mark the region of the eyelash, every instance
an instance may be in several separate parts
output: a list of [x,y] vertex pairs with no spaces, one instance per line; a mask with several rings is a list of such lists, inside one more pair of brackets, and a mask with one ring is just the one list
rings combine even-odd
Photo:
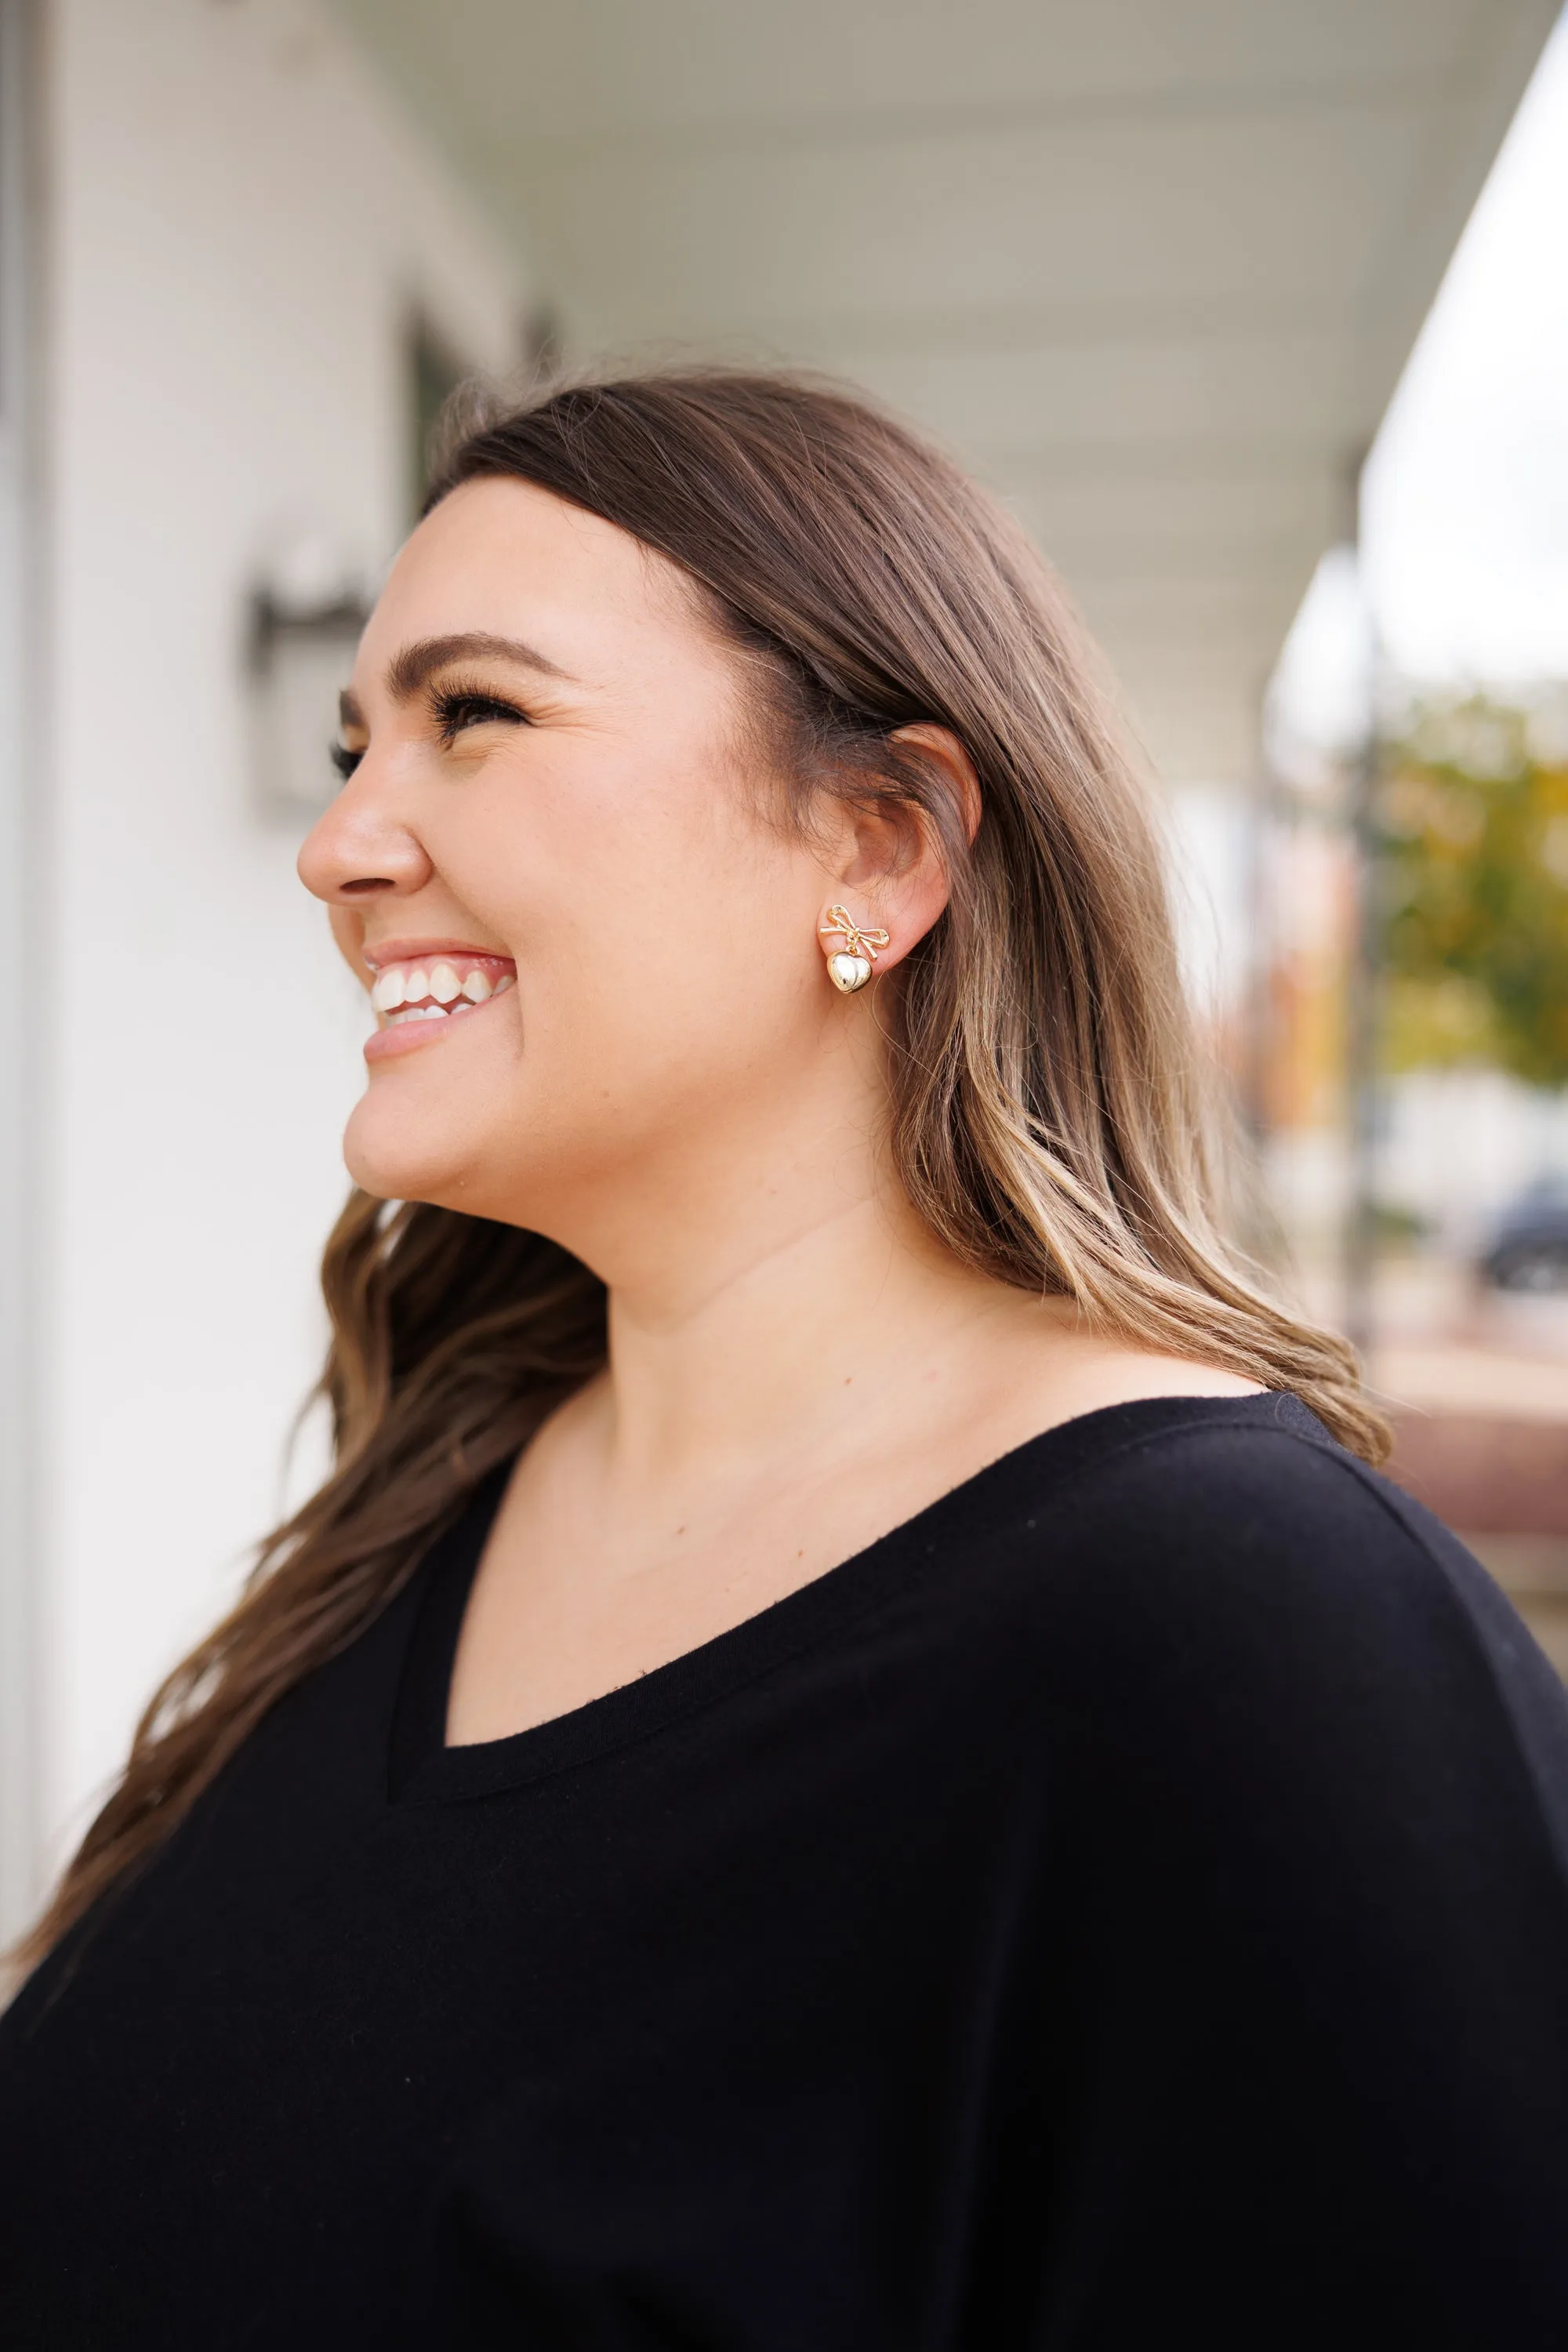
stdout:
[[[468,723],[507,723],[525,726],[532,723],[522,709],[482,688],[453,685],[431,690],[427,705],[439,740],[449,750]],[[340,778],[345,782],[353,774],[364,753],[336,742],[330,747],[330,759]]]
[[522,709],[481,687],[455,683],[432,689],[427,704],[440,740],[449,749],[468,723],[499,722],[523,726],[531,723]]

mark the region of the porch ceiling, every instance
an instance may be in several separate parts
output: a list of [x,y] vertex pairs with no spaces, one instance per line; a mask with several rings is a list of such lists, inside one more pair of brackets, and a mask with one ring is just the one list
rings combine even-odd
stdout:
[[335,0],[526,256],[563,323],[568,352],[781,357],[847,373],[936,431],[1005,494],[1059,566],[1111,654],[1146,740],[1169,777],[1239,781],[1251,772],[1258,694],[1321,549],[1342,529],[1352,479],[1556,13],[1559,0]]

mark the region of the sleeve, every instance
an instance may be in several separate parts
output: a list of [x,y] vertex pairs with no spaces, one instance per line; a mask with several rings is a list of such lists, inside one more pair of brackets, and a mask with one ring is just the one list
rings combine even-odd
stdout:
[[1030,2343],[1040,2352],[1139,2352],[1180,2336],[1219,2352],[1332,2346],[1561,2351],[1568,2334],[1568,1710],[1555,1677],[1485,1573],[1439,1525],[1332,1445],[1257,1431],[1194,1437],[1178,1463],[1154,1447],[1123,1464],[1114,1489],[1080,1511],[1079,1634],[1058,1693],[1055,1772],[1069,1795],[1039,1981],[1048,1986],[1039,2106],[1050,2181]]

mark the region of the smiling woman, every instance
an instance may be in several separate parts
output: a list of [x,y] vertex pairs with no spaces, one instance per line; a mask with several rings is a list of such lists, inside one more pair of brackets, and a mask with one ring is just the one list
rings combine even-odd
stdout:
[[1203,1084],[1176,983],[1155,826],[1058,589],[1005,519],[942,458],[847,394],[773,376],[693,373],[563,389],[458,446],[368,624],[343,707],[341,791],[300,858],[374,1020],[344,1151],[356,1188],[326,1254],[334,1474],[268,1547],[244,1600],[166,1684],[29,1948],[38,1966],[0,2032],[0,2228],[12,2343],[333,2342],[886,2352],[1148,2347],[1184,2325],[1214,2346],[1557,2344],[1568,2314],[1558,2195],[1568,2140],[1567,1717],[1552,1676],[1474,1561],[1372,1469],[1384,1440],[1344,1343],[1297,1319],[1225,1241]]

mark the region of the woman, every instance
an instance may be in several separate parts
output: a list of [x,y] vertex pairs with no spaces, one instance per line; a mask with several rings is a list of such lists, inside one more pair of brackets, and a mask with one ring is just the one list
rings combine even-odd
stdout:
[[1384,1441],[1343,1346],[1274,1304],[1221,1241],[1150,819],[1057,593],[1003,518],[943,460],[847,395],[769,376],[694,373],[563,390],[458,446],[368,626],[344,706],[343,788],[300,858],[376,1013],[345,1152],[357,1188],[326,1255],[336,1472],[268,1548],[247,1597],[166,1685],[34,1942],[43,1959],[0,2034],[0,2220],[10,2346],[434,2345],[833,2352],[1018,2347],[1560,2345],[1568,2314],[1559,2207],[1568,2131],[1563,1704],[1516,1620],[1459,1547],[1370,1469]]

